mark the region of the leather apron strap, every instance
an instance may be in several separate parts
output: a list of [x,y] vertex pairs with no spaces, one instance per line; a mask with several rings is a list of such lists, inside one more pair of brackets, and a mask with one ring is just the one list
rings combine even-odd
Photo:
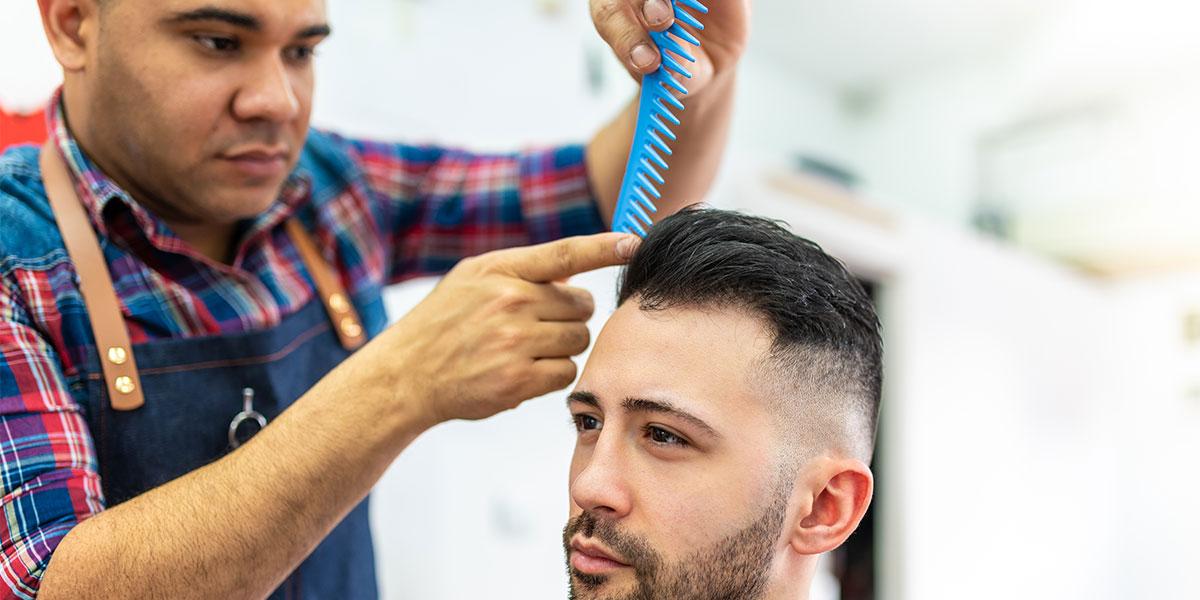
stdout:
[[[116,411],[131,411],[143,406],[144,400],[132,346],[108,268],[95,233],[76,192],[73,181],[65,163],[51,140],[42,146],[40,162],[45,189],[68,253],[79,277],[81,293],[88,312],[112,407]],[[358,315],[345,292],[337,273],[320,253],[310,235],[294,217],[286,223],[287,230],[314,282],[316,289],[343,347],[352,351],[365,343],[366,337]]]
[[75,191],[73,181],[64,162],[51,141],[47,141],[41,150],[40,163],[45,188],[67,250],[80,280],[80,288],[90,320],[113,410],[125,411],[134,410],[144,405],[144,401],[131,344],[108,268],[95,234]]
[[366,335],[360,318],[344,289],[337,271],[324,259],[310,235],[297,218],[293,217],[286,222],[286,229],[314,281],[316,292],[325,307],[340,342],[347,351],[354,351],[366,342]]

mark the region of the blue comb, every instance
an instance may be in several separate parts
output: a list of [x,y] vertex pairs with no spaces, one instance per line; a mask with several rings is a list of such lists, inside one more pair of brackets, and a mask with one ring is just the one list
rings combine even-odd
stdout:
[[662,198],[658,186],[666,184],[662,172],[669,168],[666,158],[673,154],[669,144],[677,139],[670,127],[680,125],[679,117],[670,110],[683,111],[684,105],[672,92],[686,95],[688,91],[681,80],[690,79],[692,74],[667,51],[688,62],[696,62],[683,44],[699,47],[700,41],[680,25],[685,24],[699,31],[704,28],[700,21],[683,7],[689,8],[700,14],[708,14],[708,9],[697,0],[671,0],[676,22],[665,32],[650,32],[650,36],[659,49],[662,62],[657,70],[643,77],[635,134],[614,216],[613,231],[634,232],[644,237],[652,223],[650,213],[656,212],[655,200]]

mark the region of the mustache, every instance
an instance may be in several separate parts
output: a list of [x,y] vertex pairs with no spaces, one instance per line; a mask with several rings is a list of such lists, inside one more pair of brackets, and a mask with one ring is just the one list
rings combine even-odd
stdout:
[[563,550],[569,554],[571,539],[578,534],[585,538],[594,538],[620,555],[635,571],[640,576],[650,576],[658,570],[662,562],[660,557],[643,538],[622,533],[618,530],[616,522],[610,519],[602,519],[587,511],[569,520],[563,531]]

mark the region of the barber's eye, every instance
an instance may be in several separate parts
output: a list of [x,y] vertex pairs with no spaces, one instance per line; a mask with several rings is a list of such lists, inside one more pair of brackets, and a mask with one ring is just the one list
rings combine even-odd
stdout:
[[580,432],[597,430],[601,429],[601,421],[593,416],[580,414],[582,415],[574,415],[572,419],[575,426],[576,430]]
[[233,52],[239,49],[239,45],[238,40],[230,37],[203,35],[193,35],[195,41],[208,50],[220,53],[226,53]]
[[287,50],[285,55],[290,60],[297,62],[306,62],[310,60],[315,56],[316,52],[314,47],[306,46],[296,46]]
[[653,426],[646,426],[645,430],[652,442],[660,445],[685,447],[690,444],[683,438],[671,432],[661,428]]

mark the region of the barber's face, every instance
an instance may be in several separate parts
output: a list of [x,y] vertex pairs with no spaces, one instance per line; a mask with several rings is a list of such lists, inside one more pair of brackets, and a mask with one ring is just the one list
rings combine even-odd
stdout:
[[89,117],[87,127],[103,168],[165,217],[187,222],[231,222],[256,215],[271,204],[298,159],[307,133],[313,87],[312,50],[326,36],[324,0],[108,0],[111,7],[101,15],[98,42],[84,78]]
[[579,433],[570,473],[571,519],[563,532],[573,599],[757,598],[768,587],[773,558],[787,543],[781,532],[791,483],[781,472],[778,442],[764,401],[755,394],[754,374],[770,343],[769,332],[751,317],[725,310],[670,309],[644,313],[632,299],[616,311],[601,333],[569,405]]

